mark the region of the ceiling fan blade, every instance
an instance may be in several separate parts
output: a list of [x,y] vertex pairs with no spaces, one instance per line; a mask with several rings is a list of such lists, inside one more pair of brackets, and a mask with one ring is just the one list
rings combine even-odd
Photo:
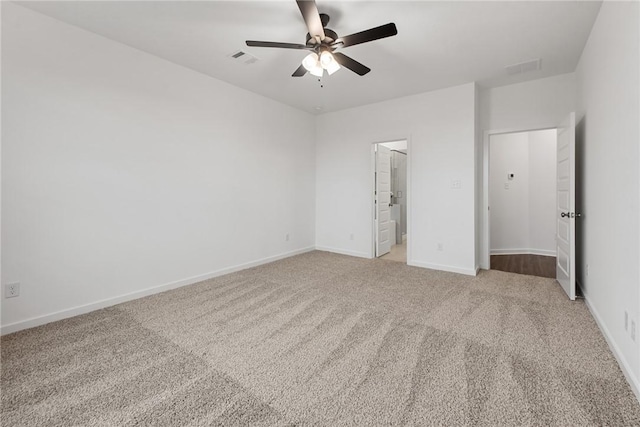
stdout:
[[307,72],[306,68],[302,65],[301,64],[292,75],[292,77],[300,77],[304,76]]
[[335,59],[340,65],[345,67],[356,73],[361,76],[366,74],[371,71],[369,68],[355,60],[339,52],[334,52],[333,55]]
[[322,23],[315,1],[316,0],[295,0],[299,8],[312,39],[316,36],[320,36],[320,40],[323,40],[325,37],[324,29]]
[[384,25],[366,30],[346,36],[338,38],[332,45],[336,46],[345,47],[351,46],[368,42],[396,35],[397,33],[397,29],[394,23],[390,23]]
[[276,48],[297,49],[313,49],[303,44],[288,43],[276,42],[258,41],[248,40],[246,42],[247,46],[254,47],[265,47]]

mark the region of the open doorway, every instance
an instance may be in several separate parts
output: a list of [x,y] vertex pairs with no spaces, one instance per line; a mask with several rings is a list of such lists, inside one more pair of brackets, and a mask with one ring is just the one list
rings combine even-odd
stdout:
[[407,263],[407,210],[408,194],[407,183],[408,152],[407,139],[374,144],[375,157],[374,180],[375,184],[374,199],[374,222],[373,226],[374,236],[375,256],[385,260]]
[[490,135],[489,142],[489,238],[490,268],[504,271],[552,278],[556,277],[556,235],[557,129],[551,129]]

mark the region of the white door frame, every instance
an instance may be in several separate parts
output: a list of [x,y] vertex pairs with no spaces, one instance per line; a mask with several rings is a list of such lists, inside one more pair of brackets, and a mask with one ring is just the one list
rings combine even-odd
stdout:
[[484,131],[483,138],[482,193],[483,198],[482,205],[482,214],[481,212],[482,226],[480,268],[486,270],[490,270],[490,226],[489,203],[489,187],[490,137],[494,135],[517,133],[555,129],[558,129],[558,124],[551,124],[533,127],[513,128],[490,130]]
[[376,165],[375,150],[376,144],[405,140],[407,143],[407,189],[406,193],[407,201],[407,265],[410,261],[412,252],[412,241],[411,236],[412,222],[411,193],[412,189],[411,166],[411,147],[412,145],[410,136],[402,136],[395,138],[390,138],[371,143],[370,178],[371,209],[369,221],[371,225],[371,244],[369,256],[370,259],[375,258],[375,235],[376,231],[375,224],[375,212],[376,208],[375,203],[375,179]]

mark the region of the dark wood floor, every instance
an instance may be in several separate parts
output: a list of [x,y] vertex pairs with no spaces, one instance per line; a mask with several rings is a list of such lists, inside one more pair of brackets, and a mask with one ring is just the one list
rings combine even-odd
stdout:
[[491,269],[522,274],[554,278],[556,277],[556,257],[536,255],[521,254],[517,255],[491,255]]

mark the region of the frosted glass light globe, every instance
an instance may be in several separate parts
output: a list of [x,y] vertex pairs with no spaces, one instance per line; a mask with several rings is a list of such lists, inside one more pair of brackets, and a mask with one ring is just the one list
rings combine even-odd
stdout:
[[329,65],[335,61],[333,56],[330,52],[325,50],[321,53],[320,58],[320,63],[323,68],[327,69]]
[[318,61],[318,56],[316,53],[312,52],[303,59],[302,64],[304,68],[311,72],[312,70],[318,66],[319,66]]

